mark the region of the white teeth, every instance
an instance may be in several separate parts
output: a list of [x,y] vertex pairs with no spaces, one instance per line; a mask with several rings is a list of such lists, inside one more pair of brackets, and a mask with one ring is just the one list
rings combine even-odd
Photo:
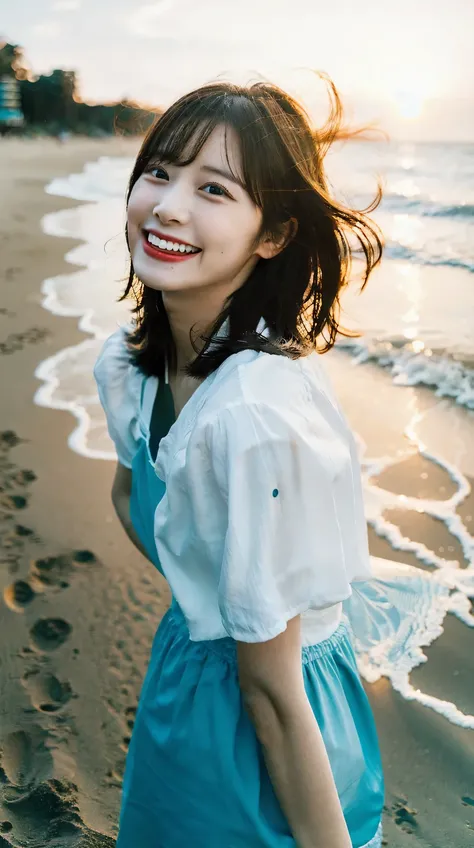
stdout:
[[185,253],[198,252],[198,249],[181,243],[174,243],[158,237],[152,233],[147,233],[147,238],[148,242],[162,250],[166,250],[170,252],[178,252]]

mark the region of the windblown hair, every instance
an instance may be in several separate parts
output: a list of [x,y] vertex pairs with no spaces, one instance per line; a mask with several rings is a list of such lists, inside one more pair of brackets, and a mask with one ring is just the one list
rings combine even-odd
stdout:
[[[340,293],[350,280],[353,256],[359,254],[362,261],[361,291],[382,255],[383,237],[377,225],[368,216],[379,204],[383,193],[379,183],[374,201],[365,210],[350,209],[332,197],[322,163],[333,141],[360,136],[366,128],[350,129],[342,127],[342,104],[336,88],[325,74],[318,73],[327,83],[331,110],[325,126],[315,129],[301,104],[272,83],[259,81],[247,87],[224,82],[209,83],[180,98],[155,121],[142,144],[128,185],[127,204],[136,181],[159,158],[161,163],[185,165],[193,161],[216,126],[233,127],[240,141],[241,172],[238,176],[251,199],[262,210],[262,223],[254,246],[264,237],[281,238],[285,222],[294,217],[299,225],[278,255],[270,259],[260,259],[242,286],[231,294],[207,336],[201,335],[200,347],[190,336],[197,355],[185,370],[191,376],[202,379],[214,371],[231,354],[246,348],[299,358],[314,350],[324,353],[334,345],[337,335],[355,336],[339,325]],[[175,368],[176,352],[161,292],[144,285],[136,276],[131,263],[128,282],[121,300],[131,295],[135,298],[134,315],[135,327],[128,337],[133,362],[147,375],[163,376],[165,359]],[[262,316],[271,330],[270,338],[262,337],[255,329]],[[209,343],[228,317],[228,334]]]

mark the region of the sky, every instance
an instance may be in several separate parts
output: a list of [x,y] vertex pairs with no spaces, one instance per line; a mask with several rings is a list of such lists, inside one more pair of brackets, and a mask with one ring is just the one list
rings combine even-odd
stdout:
[[314,118],[324,120],[327,103],[324,87],[311,70],[325,71],[335,83],[343,99],[347,119],[353,122],[374,122],[393,138],[429,141],[474,141],[474,51],[471,44],[474,31],[474,1],[462,0],[328,0],[133,0],[1,0],[0,36],[23,47],[30,66],[37,73],[47,73],[56,67],[77,71],[81,98],[89,102],[105,102],[128,97],[147,105],[165,107],[182,94],[203,83],[219,78],[245,83],[263,78],[270,79],[301,99]]

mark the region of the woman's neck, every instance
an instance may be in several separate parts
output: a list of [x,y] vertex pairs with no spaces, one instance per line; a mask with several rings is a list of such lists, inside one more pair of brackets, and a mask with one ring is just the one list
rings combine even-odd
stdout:
[[[207,335],[223,308],[225,301],[218,299],[211,301],[208,293],[204,294],[201,290],[191,299],[177,298],[173,303],[173,298],[164,294],[163,298],[176,350],[176,369],[175,376],[182,376],[184,367],[196,357],[198,350],[204,346],[204,342],[200,338],[201,334]],[[189,336],[192,327],[192,336],[197,346],[197,351],[193,346]]]

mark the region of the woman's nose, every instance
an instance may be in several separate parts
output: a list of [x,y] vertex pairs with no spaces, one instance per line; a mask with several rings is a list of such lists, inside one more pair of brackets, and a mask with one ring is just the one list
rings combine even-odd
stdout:
[[189,198],[186,197],[186,193],[177,186],[167,188],[153,209],[153,214],[165,224],[169,222],[177,222],[183,224],[187,223],[190,217]]

